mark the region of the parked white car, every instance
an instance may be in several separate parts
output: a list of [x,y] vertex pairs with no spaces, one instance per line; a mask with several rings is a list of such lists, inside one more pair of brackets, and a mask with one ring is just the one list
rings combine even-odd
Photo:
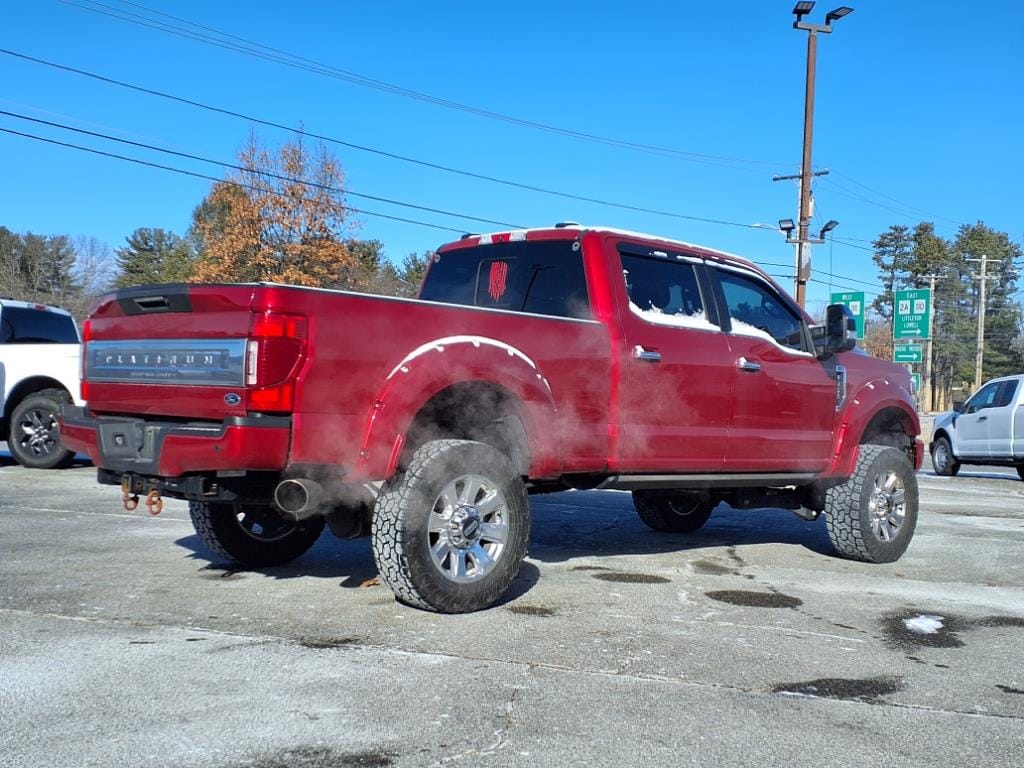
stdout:
[[1015,466],[1019,475],[1024,479],[1024,374],[998,378],[988,382],[960,407],[953,411],[942,414],[935,419],[930,447],[934,469],[939,475],[956,475],[962,463],[1007,466]]
[[74,454],[60,444],[57,418],[62,404],[84,405],[79,396],[81,347],[78,330],[70,312],[55,307],[0,298],[0,440],[6,440],[11,455],[23,466],[35,468],[51,468],[68,465]]

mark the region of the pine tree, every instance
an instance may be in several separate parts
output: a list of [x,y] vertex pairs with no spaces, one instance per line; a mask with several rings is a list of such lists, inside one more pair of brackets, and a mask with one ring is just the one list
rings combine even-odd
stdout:
[[172,232],[158,228],[139,228],[126,237],[126,245],[116,250],[118,273],[116,281],[118,287],[160,283],[182,282],[188,279],[193,269],[193,254],[189,243]]

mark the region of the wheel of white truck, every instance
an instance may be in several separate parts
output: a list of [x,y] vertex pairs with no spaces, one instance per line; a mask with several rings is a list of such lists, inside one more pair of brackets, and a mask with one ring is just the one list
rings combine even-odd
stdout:
[[284,518],[269,505],[247,505],[191,501],[189,505],[189,513],[196,532],[205,545],[218,554],[248,566],[261,567],[281,565],[290,562],[304,553],[316,542],[324,527],[324,518],[318,515],[298,522]]
[[641,521],[654,530],[662,532],[690,533],[696,531],[704,525],[710,516],[715,504],[696,495],[683,493],[667,494],[663,492],[638,490],[632,493],[634,507]]
[[844,557],[875,563],[893,562],[903,554],[911,540],[917,523],[919,494],[914,468],[904,453],[895,448],[870,444],[861,446],[854,473],[846,482],[827,491],[825,509],[826,524],[830,540],[837,551]]
[[1018,465],[1016,469],[1021,480],[1024,480],[1024,465]]
[[9,428],[8,447],[17,462],[28,468],[48,469],[69,466],[75,454],[60,445],[58,421],[60,406],[73,402],[66,391],[51,388],[42,390],[22,400],[12,411]]
[[373,517],[372,536],[374,556],[381,576],[399,600],[416,607],[446,613],[470,612],[489,606],[505,592],[520,569],[529,538],[530,512],[526,487],[506,456],[487,444],[463,440],[428,441],[414,453],[407,470],[385,484],[378,497]]
[[955,458],[949,440],[944,437],[940,437],[932,444],[932,462],[934,470],[938,475],[949,476],[955,475],[959,472],[960,464]]

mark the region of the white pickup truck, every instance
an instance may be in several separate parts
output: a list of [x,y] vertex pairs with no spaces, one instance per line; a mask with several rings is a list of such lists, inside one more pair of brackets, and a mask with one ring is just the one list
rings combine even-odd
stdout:
[[942,414],[935,419],[930,447],[934,469],[939,475],[956,475],[962,463],[1016,467],[1018,473],[1024,480],[1024,373],[995,379],[987,383],[967,401],[953,411]]
[[79,397],[81,348],[79,334],[73,318],[68,311],[45,305],[0,298],[0,440],[6,440],[9,451],[18,463],[31,468],[53,468],[69,464],[74,454],[60,444],[57,419],[61,404],[83,404]]

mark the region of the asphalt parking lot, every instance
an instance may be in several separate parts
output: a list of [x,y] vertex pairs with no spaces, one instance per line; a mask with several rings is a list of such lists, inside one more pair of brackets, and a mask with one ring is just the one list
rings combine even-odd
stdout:
[[262,768],[464,766],[1015,766],[1024,759],[1024,485],[1012,471],[966,467],[956,479],[921,472],[922,510],[916,538],[900,563],[878,567],[834,558],[822,522],[806,523],[781,510],[733,511],[721,506],[704,529],[693,535],[655,534],[638,521],[625,492],[577,492],[534,498],[534,529],[528,560],[506,601],[472,616],[439,616],[404,607],[377,585],[368,540],[342,541],[327,535],[294,565],[257,572],[237,571],[205,550],[192,530],[184,503],[170,501],[160,517],[122,511],[117,488],[96,486],[91,466],[48,472],[25,470],[0,455],[0,767],[37,768],[60,766]]

